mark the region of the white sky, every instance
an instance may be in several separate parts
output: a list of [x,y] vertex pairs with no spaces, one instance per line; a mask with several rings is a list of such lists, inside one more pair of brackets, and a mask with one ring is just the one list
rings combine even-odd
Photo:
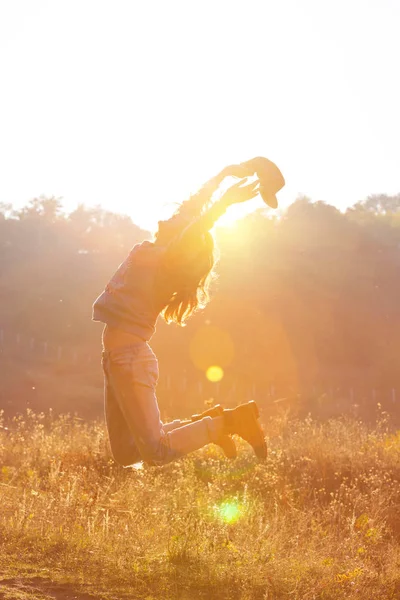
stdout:
[[39,194],[61,196],[68,211],[80,202],[130,214],[138,224],[148,228],[172,209],[164,204],[181,200],[227,164],[263,155],[277,162],[288,183],[279,195],[282,205],[289,204],[300,193],[343,207],[376,192],[400,193],[400,35],[400,0],[0,0],[0,202],[11,202],[18,207]]

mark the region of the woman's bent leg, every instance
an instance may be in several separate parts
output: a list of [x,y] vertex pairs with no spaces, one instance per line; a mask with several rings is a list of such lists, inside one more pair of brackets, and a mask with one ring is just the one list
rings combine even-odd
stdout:
[[155,390],[158,378],[158,365],[156,357],[147,344],[143,344],[111,352],[109,370],[111,383],[121,412],[128,426],[143,460],[156,464],[165,464],[183,456],[188,453],[198,449],[209,443],[217,441],[223,430],[223,419],[207,417],[198,421],[165,431],[161,420]]
[[222,417],[218,417],[213,419],[209,416],[202,419],[188,424],[173,430],[166,434],[167,443],[171,453],[175,458],[180,457],[199,449],[210,443],[214,443],[219,444],[224,431],[224,421]]
[[173,430],[181,427],[190,423],[191,422],[190,420],[186,420],[182,421],[178,419],[177,419],[170,422],[162,424],[164,432],[167,433]]

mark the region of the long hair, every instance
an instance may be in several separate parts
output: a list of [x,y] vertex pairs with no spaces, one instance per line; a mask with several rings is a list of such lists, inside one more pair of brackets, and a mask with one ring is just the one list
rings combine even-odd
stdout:
[[197,311],[205,308],[210,299],[209,290],[210,285],[215,276],[213,269],[215,264],[214,241],[211,234],[208,231],[204,236],[204,241],[195,259],[188,264],[185,268],[176,278],[176,287],[169,301],[160,313],[167,323],[174,322],[182,326],[184,326],[191,315]]
[[[215,279],[214,267],[217,259],[214,238],[210,232],[206,232],[201,235],[198,244],[199,251],[195,258],[183,268],[172,274],[173,288],[172,294],[160,313],[164,320],[168,323],[173,322],[181,326],[185,325],[190,316],[199,310],[204,309],[210,299],[209,290],[211,282]],[[159,222],[159,227],[155,237],[156,241],[161,244],[168,244],[186,228],[192,220],[200,216],[204,208],[210,200],[209,196],[201,193],[203,189],[181,204],[169,220]],[[171,282],[164,284],[169,287]]]

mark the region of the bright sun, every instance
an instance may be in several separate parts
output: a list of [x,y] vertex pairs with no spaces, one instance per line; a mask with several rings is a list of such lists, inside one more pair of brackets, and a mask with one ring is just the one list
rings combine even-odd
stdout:
[[257,209],[262,207],[263,203],[259,195],[254,198],[254,199],[242,204],[233,205],[229,207],[226,213],[220,218],[216,224],[216,227],[227,228],[235,228],[239,220],[243,218],[250,213]]
[[232,228],[236,226],[238,221],[248,212],[248,210],[244,212],[240,211],[241,215],[237,213],[240,212],[236,209],[239,207],[230,207],[228,211],[221,217],[216,224],[216,227],[228,228]]
[[[223,216],[216,222],[216,227],[230,228],[236,225],[239,220],[251,212],[262,206],[262,201],[260,195],[258,195],[253,199],[243,203],[231,205]],[[224,191],[230,187],[234,183],[238,181],[236,178],[227,178],[220,187],[220,193],[217,192],[219,198]],[[256,180],[256,176],[247,178],[249,183]]]

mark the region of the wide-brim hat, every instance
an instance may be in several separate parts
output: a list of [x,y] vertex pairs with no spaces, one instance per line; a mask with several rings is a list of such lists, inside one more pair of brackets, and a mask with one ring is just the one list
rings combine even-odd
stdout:
[[276,196],[277,192],[283,188],[285,184],[285,180],[281,172],[275,163],[264,157],[257,157],[236,165],[232,165],[229,174],[238,177],[248,177],[256,174],[260,183],[259,193],[266,204],[272,208],[278,208],[278,201]]

